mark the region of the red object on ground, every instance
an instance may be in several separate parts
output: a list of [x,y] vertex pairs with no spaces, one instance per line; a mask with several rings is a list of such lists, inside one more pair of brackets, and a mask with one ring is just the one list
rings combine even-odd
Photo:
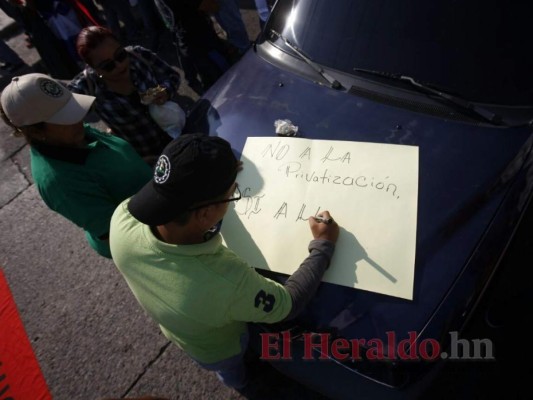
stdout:
[[31,400],[48,400],[52,398],[26,333],[10,290],[2,270],[0,267],[0,399]]
[[99,26],[100,25],[87,9],[83,3],[77,0],[70,0],[69,2],[78,16],[78,20],[79,19],[83,27],[91,25]]

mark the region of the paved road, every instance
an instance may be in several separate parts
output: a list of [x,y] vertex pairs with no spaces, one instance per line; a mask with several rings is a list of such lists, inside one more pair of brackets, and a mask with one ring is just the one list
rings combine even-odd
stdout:
[[[11,136],[8,128],[0,121],[0,266],[5,273],[33,348],[53,397],[58,400],[95,400],[113,397],[133,397],[143,395],[158,395],[172,399],[325,399],[319,395],[282,376],[267,366],[259,366],[252,384],[243,394],[221,385],[213,374],[200,369],[161,335],[157,327],[139,307],[111,261],[98,256],[88,246],[82,231],[44,206],[33,184],[30,172],[28,147],[22,139]],[[502,372],[502,365],[470,365],[455,366],[428,395],[427,399],[452,398],[489,398]],[[37,52],[25,47],[21,31],[0,13],[0,30],[8,42],[30,66],[20,69],[17,74],[42,70]],[[252,40],[258,33],[258,20],[251,1],[241,1],[242,13]],[[170,41],[165,39],[159,54],[176,66],[175,53]],[[180,93],[185,107],[190,106],[198,97],[184,85]],[[0,73],[0,84],[3,88],[12,75]],[[105,127],[95,119],[94,126]]]

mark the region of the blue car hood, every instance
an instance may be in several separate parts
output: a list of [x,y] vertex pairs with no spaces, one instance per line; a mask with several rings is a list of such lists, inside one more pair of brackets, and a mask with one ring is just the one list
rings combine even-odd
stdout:
[[[393,331],[404,337],[410,331],[422,332],[444,307],[461,309],[472,295],[472,285],[454,294],[450,294],[465,276],[483,276],[488,268],[476,254],[494,225],[498,225],[492,240],[496,243],[507,241],[517,216],[525,205],[509,198],[520,198],[527,187],[513,183],[523,163],[523,157],[530,132],[529,128],[502,128],[445,119],[375,102],[344,91],[336,91],[270,64],[250,50],[241,61],[231,69],[208,91],[191,117],[190,128],[223,137],[231,143],[237,153],[241,151],[248,136],[275,136],[274,120],[288,119],[298,126],[301,136],[309,138],[412,145],[419,147],[419,189],[414,296],[412,301],[326,283],[322,283],[316,295],[298,321],[307,329],[333,331],[346,338],[384,338],[387,331]],[[498,212],[507,223],[499,223]],[[509,195],[510,190],[519,194],[514,197]],[[437,335],[436,330],[427,334]]]

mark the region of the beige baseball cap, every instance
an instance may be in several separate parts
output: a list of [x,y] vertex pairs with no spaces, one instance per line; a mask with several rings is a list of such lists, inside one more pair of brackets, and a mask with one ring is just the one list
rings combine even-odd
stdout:
[[31,125],[41,122],[45,122],[63,125],[69,125],[74,124],[82,120],[88,112],[96,97],[72,93],[63,85],[47,75],[39,73],[31,73],[21,76],[13,77],[11,82],[3,89],[1,96],[1,105],[6,115],[14,126],[18,127]]

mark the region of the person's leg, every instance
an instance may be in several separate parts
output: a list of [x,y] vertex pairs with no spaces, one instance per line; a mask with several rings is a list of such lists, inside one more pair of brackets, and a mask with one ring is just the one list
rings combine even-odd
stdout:
[[221,27],[223,28],[227,35],[228,41],[242,53],[248,49],[250,45],[250,42],[247,31],[242,18],[237,0],[219,0],[220,9],[216,14],[216,18]]
[[154,0],[138,0],[138,4],[137,6],[145,29],[155,34],[160,33],[163,29],[163,25],[161,19],[153,1]]
[[199,73],[192,59],[188,45],[185,39],[185,32],[178,28],[174,33],[174,44],[176,48],[179,62],[179,66],[183,71],[185,79],[189,87],[197,93],[197,94],[202,95],[206,89],[200,81],[198,75]]
[[109,6],[107,0],[106,2],[102,1],[101,4],[103,11],[107,27],[112,31],[115,36],[120,37],[120,25],[117,13],[115,11],[112,6]]
[[262,30],[270,14],[270,10],[266,0],[255,0],[255,3],[259,18],[260,27]]
[[209,35],[198,35],[197,32],[189,32],[179,23],[176,32],[176,42],[181,66],[188,84],[191,88],[199,94],[202,93],[215,83],[217,79],[221,76],[224,70],[220,69],[217,63],[210,58],[209,52],[216,49],[213,48],[214,44],[209,39]]
[[241,356],[236,356],[214,365],[212,364],[209,369],[215,372],[220,381],[229,387],[240,389],[244,387],[247,383],[246,374],[246,370],[243,357]]
[[[107,25],[112,32],[123,41],[127,41],[135,38],[137,34],[137,23],[131,12],[128,0],[101,0],[101,4],[106,18]],[[125,35],[122,35],[122,31],[120,28],[120,20],[124,26]]]
[[160,39],[165,29],[161,18],[153,0],[138,0],[138,3],[135,7],[142,20],[143,26],[144,27],[143,32],[144,36],[148,39],[147,47],[155,51],[159,49],[162,44]]
[[244,361],[244,355],[245,355],[249,340],[249,334],[247,332],[241,336],[241,352],[234,356],[216,363],[208,364],[201,363],[197,361],[199,365],[208,370],[216,372],[217,377],[227,386],[237,389],[241,389],[248,383],[247,380],[246,367]]
[[131,7],[128,0],[112,0],[115,5],[115,10],[120,20],[123,22],[127,37],[128,41],[129,40],[135,39],[139,33],[136,20],[131,10]]

